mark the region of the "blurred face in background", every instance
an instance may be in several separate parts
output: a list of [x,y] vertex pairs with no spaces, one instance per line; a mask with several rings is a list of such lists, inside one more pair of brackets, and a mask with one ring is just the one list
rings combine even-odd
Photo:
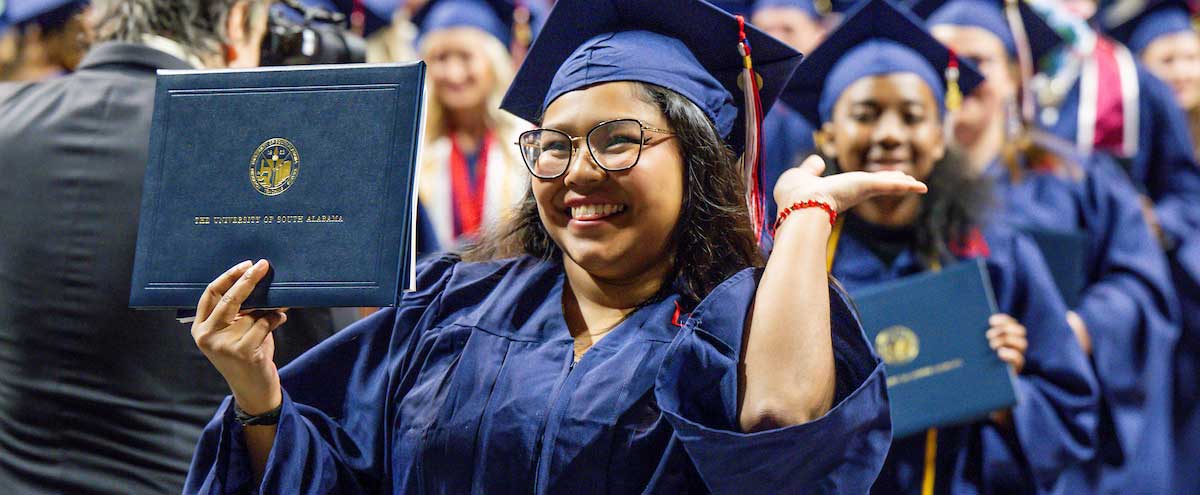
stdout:
[[991,125],[1003,125],[1008,102],[1015,99],[1018,89],[1018,81],[1014,66],[1002,41],[990,31],[972,26],[937,25],[932,27],[931,32],[939,41],[956,52],[960,58],[970,61],[985,77],[985,81],[964,98],[961,109],[954,116],[954,141],[968,147],[975,143]]
[[449,112],[482,111],[497,82],[496,74],[485,51],[487,43],[499,44],[493,37],[476,28],[463,27],[441,30],[428,34],[422,42],[422,57],[427,64],[429,77],[438,102]]
[[766,7],[755,11],[750,22],[772,36],[786,43],[793,48],[803,53],[809,53],[823,40],[826,33],[824,26],[819,19],[810,16],[810,14],[800,9],[788,7]]
[[1169,84],[1181,106],[1186,110],[1193,111],[1200,103],[1200,51],[1200,37],[1194,32],[1188,31],[1161,36],[1149,44],[1140,54],[1141,61],[1157,76]]

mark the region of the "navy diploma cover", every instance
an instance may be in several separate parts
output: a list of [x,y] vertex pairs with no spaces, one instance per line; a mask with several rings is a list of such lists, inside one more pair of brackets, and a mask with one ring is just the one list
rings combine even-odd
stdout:
[[937,272],[926,272],[853,293],[863,326],[885,363],[894,437],[899,438],[919,432],[927,428],[973,421],[993,411],[1010,407],[1017,403],[1012,372],[990,347],[986,338],[990,316],[998,311],[984,261],[977,259],[959,263]]
[[1081,301],[1082,294],[1087,286],[1088,237],[1084,231],[1061,232],[1045,229],[1023,229],[1036,243],[1044,257],[1054,281],[1068,308],[1075,308]]
[[194,308],[207,284],[228,268],[244,260],[268,259],[273,270],[244,304],[244,308],[368,306],[393,306],[412,280],[416,166],[422,131],[424,63],[351,65],[200,71],[159,71],[130,300],[131,308]]

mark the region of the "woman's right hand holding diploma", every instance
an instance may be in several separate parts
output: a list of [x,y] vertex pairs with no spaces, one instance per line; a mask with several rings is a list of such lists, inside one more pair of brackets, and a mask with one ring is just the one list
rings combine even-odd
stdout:
[[273,359],[274,344],[271,332],[286,321],[285,309],[241,312],[241,306],[256,285],[268,271],[269,265],[265,259],[254,263],[245,261],[229,269],[209,284],[198,302],[196,317],[191,330],[193,338],[204,355],[210,360],[227,382],[239,407],[248,414],[256,415],[271,411],[282,403],[282,394],[279,376]]

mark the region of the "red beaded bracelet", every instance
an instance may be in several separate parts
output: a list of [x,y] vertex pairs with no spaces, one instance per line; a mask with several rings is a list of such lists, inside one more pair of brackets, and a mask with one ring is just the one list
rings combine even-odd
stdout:
[[834,226],[837,216],[837,212],[827,203],[814,200],[807,200],[794,203],[780,211],[774,227],[776,231],[790,214],[798,210],[806,208],[818,208],[822,209],[828,213],[830,220],[830,225]]

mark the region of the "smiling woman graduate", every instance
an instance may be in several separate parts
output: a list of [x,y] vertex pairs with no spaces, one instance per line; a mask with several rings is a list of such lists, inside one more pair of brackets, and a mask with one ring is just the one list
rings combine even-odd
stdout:
[[[1067,325],[1066,310],[1037,247],[1028,238],[997,226],[981,227],[981,211],[988,206],[986,187],[967,172],[958,155],[947,154],[944,132],[947,109],[980,82],[980,76],[922,29],[910,13],[883,0],[868,0],[854,11],[802,65],[784,98],[813,122],[820,122],[821,151],[843,171],[898,170],[928,182],[930,194],[879,197],[863,202],[846,215],[831,237],[828,262],[834,275],[852,291],[972,258],[984,258],[1000,312],[991,317],[986,335],[980,335],[1016,373],[1017,404],[1009,410],[996,411],[986,420],[939,428],[894,441],[873,493],[898,494],[1052,493],[1065,470],[1091,458],[1097,420],[1097,385],[1086,358]],[[925,311],[937,312],[941,301],[931,299]]]
[[[234,493],[256,484],[263,493],[864,493],[877,474],[891,439],[883,373],[842,293],[830,288],[824,264],[832,214],[875,195],[924,192],[924,185],[898,172],[844,174],[821,179],[816,161],[780,183],[774,194],[805,205],[778,228],[773,257],[762,269],[747,206],[743,176],[733,153],[745,143],[736,129],[742,102],[736,79],[743,68],[737,19],[704,3],[685,0],[620,1],[565,0],[558,2],[505,100],[504,108],[541,126],[519,139],[532,187],[512,230],[474,252],[516,256],[473,263],[448,255],[420,267],[416,292],[406,294],[398,307],[381,311],[343,331],[278,373],[271,361],[271,329],[286,317],[280,312],[239,313],[239,305],[268,268],[266,262],[240,264],[216,279],[200,302],[193,336],[234,392],[203,434],[185,492]],[[762,107],[768,107],[799,62],[799,54],[745,25],[762,85]]]

